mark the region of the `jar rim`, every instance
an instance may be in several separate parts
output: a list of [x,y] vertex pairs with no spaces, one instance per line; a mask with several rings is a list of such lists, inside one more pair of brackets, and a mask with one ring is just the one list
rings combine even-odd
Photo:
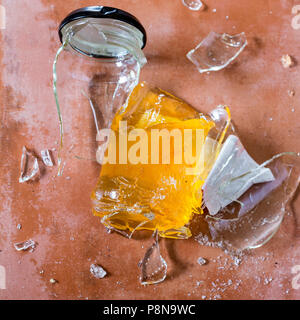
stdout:
[[146,46],[147,38],[146,32],[143,26],[136,17],[127,12],[117,8],[102,6],[87,6],[89,7],[84,7],[71,12],[67,17],[63,19],[59,26],[59,32],[58,30],[60,40],[63,44],[63,34],[62,29],[68,24],[74,21],[82,19],[89,18],[109,19],[118,20],[126,23],[136,28],[142,33],[143,37],[143,43],[140,49],[142,49]]

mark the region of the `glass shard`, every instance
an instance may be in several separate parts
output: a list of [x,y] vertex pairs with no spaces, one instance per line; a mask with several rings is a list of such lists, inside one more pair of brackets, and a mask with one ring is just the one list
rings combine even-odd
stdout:
[[47,149],[43,150],[42,149],[41,154],[43,162],[46,166],[48,166],[52,167],[53,165],[53,163],[51,155],[49,150]]
[[285,68],[289,68],[293,66],[294,65],[294,61],[292,57],[290,55],[286,54],[282,56],[281,59],[282,66]]
[[106,219],[110,219],[114,216],[116,215],[118,220],[118,211],[117,213],[113,213],[109,215],[104,216],[101,220],[101,222],[105,227],[107,232],[110,233],[113,231],[114,231],[120,234],[129,239],[131,239],[135,232],[136,231],[148,222],[152,220],[155,216],[152,214],[150,214],[144,213],[143,216],[146,217],[146,220],[137,225],[132,229],[131,230],[127,229],[123,230],[118,229],[110,225],[110,222],[107,222]]
[[202,1],[198,0],[182,0],[182,3],[191,10],[196,11],[200,11],[198,10],[204,9],[204,3],[203,5]]
[[200,265],[206,265],[207,264],[207,260],[205,258],[201,257],[200,256],[197,260],[197,263]]
[[234,135],[230,135],[226,140],[217,159],[214,164],[203,186],[204,202],[211,216],[217,214],[219,210],[225,207],[232,202],[237,201],[238,198],[250,188],[253,184],[271,181],[275,179],[270,169],[264,167],[260,167],[249,155],[241,143],[238,137]]
[[141,284],[146,285],[153,284],[157,284],[165,280],[167,272],[167,263],[162,257],[160,253],[160,249],[158,241],[158,234],[156,231],[155,242],[146,252],[141,264]]
[[238,201],[230,204],[220,211],[216,216],[206,215],[205,220],[207,221],[210,235],[214,243],[219,243],[225,250],[240,252],[246,249],[253,249],[261,246],[271,239],[278,229],[283,219],[287,207],[290,203],[299,184],[300,178],[300,172],[299,157],[285,156],[282,158],[275,158],[275,160],[269,163],[269,167],[273,174],[274,180],[254,185],[238,199]]
[[95,278],[100,279],[104,278],[107,274],[107,272],[99,265],[95,264],[91,264],[90,268],[90,272]]
[[203,153],[204,155],[204,165],[205,169],[203,171],[203,178],[206,180],[207,177],[221,150],[223,141],[231,134],[233,134],[235,131],[231,121],[231,114],[229,108],[226,106],[219,105],[218,107],[212,110],[209,114],[209,116],[215,125],[209,132],[205,140]]
[[39,176],[40,171],[39,168],[38,160],[34,153],[28,150],[27,150],[25,146],[24,145],[22,150],[21,165],[21,173],[19,179],[19,183],[23,183],[28,181],[37,179]]
[[66,36],[66,37],[62,45],[58,50],[55,57],[53,64],[52,71],[53,69],[53,91],[55,99],[58,117],[59,122],[60,142],[58,152],[58,176],[61,176],[63,172],[64,164],[62,160],[63,143],[64,135],[63,119],[62,118],[60,107],[57,91],[57,65],[58,59],[61,54],[68,45],[71,37],[71,32],[69,32]]
[[191,50],[187,55],[187,57],[197,68],[200,73],[212,71],[217,71],[222,69],[229,65],[229,63],[236,59],[243,50],[247,44],[245,33],[241,33],[233,36],[225,33],[223,34],[219,34],[212,31],[196,48]]
[[23,242],[17,243],[14,244],[15,249],[18,251],[23,251],[30,250],[28,251],[33,252],[36,247],[36,242],[30,239],[28,240]]

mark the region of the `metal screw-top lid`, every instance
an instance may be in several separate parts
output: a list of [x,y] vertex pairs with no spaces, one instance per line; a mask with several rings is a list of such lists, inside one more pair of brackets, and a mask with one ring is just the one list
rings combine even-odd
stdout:
[[[71,47],[75,50],[93,57],[108,57],[113,56],[115,52],[120,53],[116,48],[120,44],[114,39],[119,36],[121,41],[127,37],[127,43],[131,41],[140,50],[144,48],[146,44],[147,38],[145,29],[136,17],[125,11],[113,7],[97,6],[89,6],[73,11],[60,23],[59,32],[60,41],[63,43],[66,30],[73,27],[72,31],[75,36],[74,43],[70,43]],[[82,27],[86,20],[93,26],[90,30],[86,29],[83,34]],[[102,34],[102,38],[108,40],[107,45],[103,45],[101,49],[101,40],[98,33]],[[119,29],[114,30],[119,23]],[[111,49],[113,45],[115,48]],[[97,36],[94,35],[98,32]]]

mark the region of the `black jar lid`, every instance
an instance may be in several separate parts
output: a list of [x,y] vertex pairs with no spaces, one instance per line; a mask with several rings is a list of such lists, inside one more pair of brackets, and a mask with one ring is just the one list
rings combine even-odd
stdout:
[[60,23],[59,30],[59,35],[61,43],[63,38],[62,31],[63,27],[73,21],[85,18],[106,18],[118,20],[129,24],[133,26],[143,33],[143,45],[141,49],[145,47],[147,39],[146,32],[144,28],[137,18],[127,12],[117,8],[102,6],[89,6],[82,8],[78,9],[72,12]]

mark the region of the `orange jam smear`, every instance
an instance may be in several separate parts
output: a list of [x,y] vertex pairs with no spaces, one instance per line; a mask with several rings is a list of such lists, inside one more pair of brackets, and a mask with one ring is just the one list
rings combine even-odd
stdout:
[[[126,105],[121,108],[116,115],[111,126],[116,139],[109,138],[109,146],[106,155],[109,159],[109,150],[115,150],[116,163],[106,163],[102,165],[101,173],[96,187],[92,194],[93,206],[93,213],[103,218],[102,222],[108,227],[116,230],[132,232],[138,230],[158,230],[160,236],[179,239],[191,237],[191,232],[188,225],[192,218],[194,213],[201,213],[202,197],[202,187],[208,173],[207,166],[207,159],[203,145],[210,131],[215,125],[213,121],[205,117],[183,101],[164,91],[151,87],[145,83],[139,83],[131,94]],[[189,161],[189,157],[185,158],[182,151],[181,163],[179,160],[178,151],[175,147],[175,137],[170,134],[170,160],[168,164],[163,162],[165,152],[163,148],[162,138],[160,139],[158,149],[154,151],[152,145],[157,146],[153,141],[152,132],[156,129],[171,132],[174,128],[183,138],[187,128],[192,137],[189,143],[195,161]],[[196,138],[196,128],[201,134],[200,144]],[[131,137],[124,148],[124,136]],[[153,163],[152,159],[154,152],[159,163]],[[181,146],[184,151],[186,147],[183,141],[176,144]],[[124,163],[124,151],[127,151],[127,163]],[[143,152],[144,156],[142,162],[137,161]],[[140,137],[148,139],[148,143]],[[142,128],[143,136],[139,135]]]

